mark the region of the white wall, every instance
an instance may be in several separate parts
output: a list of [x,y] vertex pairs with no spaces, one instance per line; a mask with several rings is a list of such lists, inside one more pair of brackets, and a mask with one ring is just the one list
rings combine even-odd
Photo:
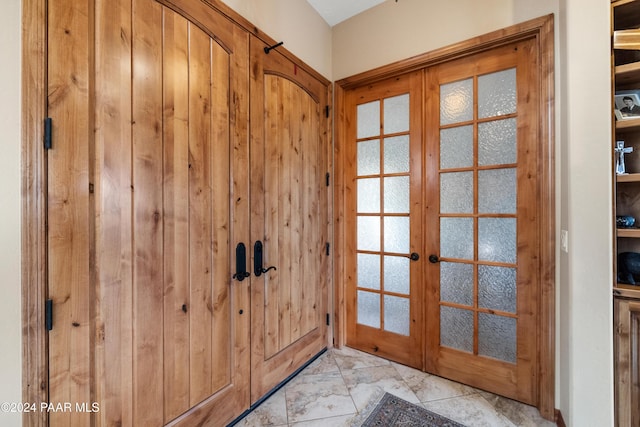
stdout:
[[333,42],[333,75],[336,80],[439,48],[530,19],[551,13],[555,13],[556,139],[557,242],[560,228],[569,231],[569,254],[564,254],[557,246],[557,308],[556,405],[561,411],[568,426],[611,426],[613,421],[612,356],[613,352],[611,293],[612,267],[611,158],[609,38],[609,2],[602,0],[453,0],[444,2],[431,0],[388,1],[334,27]]
[[332,35],[331,28],[310,5],[306,0],[221,0],[236,11],[269,36],[277,41],[284,41],[284,47],[325,77],[331,80],[332,48]]
[[[0,299],[0,402],[21,402],[21,397],[21,270],[20,238],[21,209],[20,180],[20,129],[21,115],[20,111],[21,11],[21,0],[3,0],[0,4],[0,79],[0,146],[2,150],[0,157],[0,233],[0,287],[2,291]],[[0,426],[19,426],[21,421],[19,414],[9,414],[0,410]]]
[[562,0],[560,23],[562,70],[558,76],[561,88],[558,104],[562,124],[557,137],[563,151],[561,162],[562,178],[562,228],[569,231],[569,254],[561,254],[560,323],[560,407],[570,426],[613,426],[612,402],[613,398],[612,381],[613,352],[612,347],[612,297],[610,285],[613,278],[612,255],[612,216],[611,207],[612,171],[610,61],[609,10],[610,2],[601,0]]

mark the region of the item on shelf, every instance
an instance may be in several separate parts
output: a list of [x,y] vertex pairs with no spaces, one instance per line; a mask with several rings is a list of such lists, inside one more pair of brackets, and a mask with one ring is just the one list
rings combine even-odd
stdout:
[[614,150],[616,154],[616,174],[627,174],[624,160],[624,154],[628,154],[633,151],[633,147],[624,147],[624,141],[616,141],[616,146]]
[[621,215],[616,217],[616,224],[617,228],[630,228],[634,226],[635,222],[635,218],[631,216],[627,215]]
[[640,278],[640,253],[632,252],[625,252],[618,254],[618,282],[636,285],[636,278]]
[[619,120],[633,119],[640,118],[640,97],[638,91],[634,90],[635,91],[618,91],[615,95],[615,104],[616,118]]

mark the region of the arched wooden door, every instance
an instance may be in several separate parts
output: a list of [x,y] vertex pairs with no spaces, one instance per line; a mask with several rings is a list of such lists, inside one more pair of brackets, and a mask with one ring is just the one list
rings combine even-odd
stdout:
[[[125,426],[194,425],[208,418],[224,425],[249,407],[249,282],[232,280],[235,246],[249,237],[248,154],[248,34],[202,2],[141,0],[78,1],[52,0],[48,8],[49,47],[48,108],[56,141],[48,155],[48,297],[52,303],[53,320],[49,338],[49,401],[72,403],[74,411],[50,412],[50,425],[120,425]],[[98,404],[98,412],[77,411],[74,403]]]
[[251,203],[252,207],[251,224],[254,263],[256,258],[255,243],[262,246],[262,273],[252,277],[252,402],[258,399],[327,346],[328,317],[327,296],[330,279],[328,244],[329,240],[329,202],[330,188],[328,184],[329,158],[327,86],[276,51],[265,53],[265,44],[252,37],[251,44]]

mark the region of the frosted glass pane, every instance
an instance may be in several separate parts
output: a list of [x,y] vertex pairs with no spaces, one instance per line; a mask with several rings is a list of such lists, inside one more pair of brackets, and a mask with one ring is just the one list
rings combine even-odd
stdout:
[[357,175],[359,176],[380,174],[380,144],[378,140],[374,140],[372,141],[366,141],[357,143]]
[[410,291],[410,261],[407,257],[389,256],[384,256],[384,291],[409,295]]
[[517,350],[516,345],[517,341],[516,336],[516,319],[489,314],[484,313],[480,313],[478,321],[479,322],[478,341],[478,351],[480,355],[490,357],[512,363],[516,363]]
[[357,209],[358,213],[380,213],[380,178],[368,178],[366,179],[357,179]]
[[471,311],[450,307],[442,306],[440,310],[440,344],[444,346],[468,352],[473,352],[473,343],[474,325],[473,314]]
[[480,76],[478,79],[478,112],[479,118],[483,118],[509,114],[516,112],[516,69],[511,69]]
[[441,130],[440,136],[440,169],[469,167],[473,166],[473,126],[462,126]]
[[474,257],[474,241],[473,218],[441,218],[440,231],[441,257],[455,258],[472,260]]
[[380,135],[380,101],[375,101],[365,104],[361,104],[357,106],[357,139]]
[[357,250],[377,251],[376,252],[380,251],[380,217],[358,217],[357,224],[357,231],[358,241]]
[[357,254],[357,267],[358,287],[380,290],[380,255],[364,254]]
[[384,330],[407,336],[409,335],[410,315],[410,310],[409,299],[399,297],[384,295]]
[[514,117],[509,119],[499,120],[478,124],[478,163],[480,166],[517,163],[517,143],[516,120]]
[[516,218],[480,218],[478,226],[478,256],[480,260],[512,263],[516,262]]
[[390,177],[384,179],[384,213],[409,213],[410,201],[410,191],[409,176],[402,176],[400,177]]
[[384,252],[403,253],[409,253],[410,233],[410,224],[409,217],[384,217]]
[[405,132],[409,130],[409,93],[395,97],[384,99],[384,133],[388,134],[401,132]]
[[357,323],[377,328],[380,328],[381,324],[380,319],[380,296],[379,294],[363,291],[357,291]]
[[451,173],[442,173],[440,176],[441,184],[440,199],[440,209],[441,213],[473,213],[473,204],[474,200],[473,193],[473,172],[455,172]]
[[478,209],[479,213],[516,213],[516,168],[506,168],[504,169],[484,170],[478,171]]
[[474,268],[472,264],[440,262],[440,300],[444,302],[449,302],[471,306],[473,305],[473,272]]
[[398,173],[409,172],[409,136],[405,135],[391,138],[386,138],[384,141],[384,173],[390,174],[391,173]]
[[478,269],[479,289],[478,303],[480,307],[490,309],[516,313],[517,296],[516,285],[516,269],[512,268],[479,265]]
[[467,79],[467,80],[441,85],[440,90],[440,121],[441,125],[445,125],[455,123],[472,120],[473,118],[473,79]]

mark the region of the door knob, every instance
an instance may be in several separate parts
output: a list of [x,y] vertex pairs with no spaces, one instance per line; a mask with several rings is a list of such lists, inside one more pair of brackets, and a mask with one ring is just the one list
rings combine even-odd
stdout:
[[420,257],[418,253],[414,252],[409,256],[410,260],[414,261],[418,261]]
[[434,264],[439,262],[439,259],[437,255],[433,254],[428,257],[430,263],[434,263]]

